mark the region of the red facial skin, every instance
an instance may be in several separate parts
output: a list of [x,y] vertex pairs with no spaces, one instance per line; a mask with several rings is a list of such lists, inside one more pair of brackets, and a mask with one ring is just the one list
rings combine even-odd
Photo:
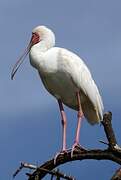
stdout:
[[32,37],[30,42],[31,46],[32,46],[40,42],[40,38],[39,34],[35,32],[36,33],[32,33]]

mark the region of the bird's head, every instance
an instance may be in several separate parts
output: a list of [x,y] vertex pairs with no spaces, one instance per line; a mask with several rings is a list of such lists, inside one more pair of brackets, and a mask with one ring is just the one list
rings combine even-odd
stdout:
[[14,66],[12,70],[11,77],[12,81],[13,79],[13,78],[21,64],[22,64],[27,55],[30,51],[33,46],[44,41],[46,45],[47,49],[48,49],[55,45],[55,37],[53,32],[45,26],[39,26],[35,27],[32,31],[32,36],[30,41],[22,56],[21,56]]

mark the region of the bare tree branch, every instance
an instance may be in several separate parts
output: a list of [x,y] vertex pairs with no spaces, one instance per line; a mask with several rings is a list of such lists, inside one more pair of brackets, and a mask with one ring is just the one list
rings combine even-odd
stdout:
[[[32,174],[26,173],[29,177],[28,180],[40,180],[48,174],[51,174],[51,180],[53,176],[56,176],[58,179],[63,178],[70,180],[73,180],[74,178],[70,176],[68,176],[60,172],[53,170],[54,169],[60,165],[69,162],[79,160],[93,159],[94,160],[110,160],[116,163],[121,165],[121,149],[118,145],[116,139],[112,126],[111,122],[112,118],[112,113],[110,112],[108,112],[104,114],[102,123],[108,142],[99,141],[102,143],[106,144],[108,147],[108,148],[103,150],[101,149],[86,150],[77,146],[75,150],[74,151],[73,157],[71,157],[71,149],[64,153],[65,154],[60,154],[56,160],[56,165],[54,162],[54,158],[46,162],[39,167],[36,166],[31,164],[25,163],[21,163],[21,165],[16,171],[13,176],[14,178],[22,169],[23,168],[27,168],[35,170]],[[121,168],[119,169],[118,169],[114,175],[111,180],[121,180]]]
[[20,166],[15,172],[13,175],[13,178],[15,178],[18,173],[24,168],[27,168],[35,170],[37,169],[37,166],[27,163],[23,162],[21,162]]
[[[24,168],[36,170],[38,169],[48,174],[52,175],[52,178],[54,176],[68,180],[76,180],[74,177],[70,176],[67,175],[63,173],[58,170],[54,170],[52,171],[51,169],[51,171],[44,168],[39,168],[35,165],[29,163],[23,162],[21,162],[20,166],[13,175],[13,178],[15,178],[18,173]],[[28,174],[27,172],[26,175],[30,176],[29,172]],[[37,177],[36,178],[37,180]]]
[[31,174],[29,174],[29,179],[27,180],[36,180],[36,177],[38,177],[38,180],[42,179],[47,173],[47,172],[41,170],[41,168],[43,168],[50,171],[62,164],[73,161],[80,160],[80,161],[86,159],[104,160],[110,160],[121,165],[121,149],[117,144],[117,143],[114,132],[113,133],[112,123],[111,125],[112,114],[111,112],[107,112],[106,114],[105,112],[103,119],[102,124],[104,128],[104,130],[106,134],[107,140],[108,138],[108,143],[106,143],[108,146],[108,148],[104,150],[98,149],[90,150],[80,149],[78,146],[75,152],[74,150],[74,154],[72,158],[71,155],[71,150],[67,151],[67,153],[59,155],[56,161],[56,164],[54,164],[54,159],[52,159],[46,162],[38,168]]
[[102,123],[104,128],[104,130],[106,134],[106,136],[108,140],[109,144],[109,148],[111,148],[111,149],[115,147],[117,144],[117,143],[114,132],[112,126],[111,122],[112,120],[112,113],[111,112],[107,112],[106,114],[105,112]]

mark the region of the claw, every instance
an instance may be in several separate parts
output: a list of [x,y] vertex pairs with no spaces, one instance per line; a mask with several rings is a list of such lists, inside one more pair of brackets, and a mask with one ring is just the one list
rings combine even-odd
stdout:
[[78,144],[76,143],[74,143],[72,147],[71,154],[71,158],[73,158],[74,151],[77,145],[78,147]]
[[66,152],[67,154],[67,150],[63,150],[61,151],[56,153],[55,157],[54,158],[54,165],[56,165],[57,158],[61,155],[63,156]]
[[73,158],[74,153],[75,149],[78,153],[78,150],[85,151],[87,150],[79,144],[75,142],[72,147],[71,154],[71,158]]

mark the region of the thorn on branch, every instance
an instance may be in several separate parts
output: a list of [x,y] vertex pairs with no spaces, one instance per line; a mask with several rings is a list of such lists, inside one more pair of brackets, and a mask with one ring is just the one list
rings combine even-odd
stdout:
[[109,143],[105,142],[101,140],[99,140],[99,142],[108,146],[109,146]]

